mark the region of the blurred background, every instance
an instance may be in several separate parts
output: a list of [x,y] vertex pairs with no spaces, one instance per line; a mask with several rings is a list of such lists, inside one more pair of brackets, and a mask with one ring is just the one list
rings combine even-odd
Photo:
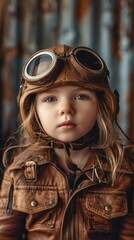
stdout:
[[120,95],[120,113],[118,116],[118,120],[123,130],[134,140],[134,0],[0,0],[0,143],[3,148],[6,138],[17,129],[17,118],[18,108],[16,99],[19,89],[20,77],[23,65],[30,55],[35,51],[58,44],[78,45],[82,45],[93,48],[104,58],[110,71],[110,82],[113,90],[117,89]]

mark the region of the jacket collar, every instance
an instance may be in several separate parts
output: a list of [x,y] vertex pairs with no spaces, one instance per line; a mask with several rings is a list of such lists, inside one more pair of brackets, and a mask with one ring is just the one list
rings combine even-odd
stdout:
[[[23,151],[17,155],[15,157],[12,163],[9,168],[10,169],[8,170],[19,169],[23,168],[28,161],[33,161],[38,165],[42,165],[53,162],[51,158],[54,158],[55,154],[52,154],[52,148],[51,150],[48,146],[47,148],[43,147],[39,150],[33,150],[32,148],[28,148]],[[96,151],[91,151],[91,153],[89,157],[89,159],[86,165],[82,171],[82,172],[86,172],[88,176],[88,171],[94,169],[94,170],[102,172],[102,170],[103,168],[103,172],[110,172],[110,164],[106,162],[102,162],[102,168],[100,167],[98,155],[94,152]],[[134,174],[133,173],[133,172],[127,158],[124,158],[124,159],[123,163],[118,171],[120,173]]]

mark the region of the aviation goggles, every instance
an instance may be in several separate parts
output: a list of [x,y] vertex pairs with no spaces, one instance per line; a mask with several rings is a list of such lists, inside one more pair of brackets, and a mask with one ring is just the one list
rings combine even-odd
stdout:
[[[57,80],[56,79],[56,78],[59,74],[61,70],[66,63],[74,69],[72,70],[78,73],[80,81],[88,83],[88,82],[91,83],[91,80],[101,80],[104,85],[104,81],[109,75],[109,73],[104,61],[103,60],[96,52],[89,48],[85,47],[78,47],[76,48],[75,48],[70,51],[65,51],[61,53],[57,53],[53,51],[48,49],[39,51],[34,54],[33,54],[24,67],[22,75],[22,82],[29,85],[50,85]],[[100,84],[100,82],[97,83]]]

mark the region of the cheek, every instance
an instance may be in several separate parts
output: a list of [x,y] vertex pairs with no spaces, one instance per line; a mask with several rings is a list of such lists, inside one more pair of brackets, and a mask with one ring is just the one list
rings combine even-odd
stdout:
[[42,126],[45,131],[46,132],[50,132],[53,128],[53,119],[55,118],[53,118],[51,113],[47,113],[43,112],[45,113],[39,114],[40,115],[40,119],[39,117]]
[[90,117],[87,118],[87,123],[88,121],[89,126],[94,126],[95,123],[97,118],[96,119],[96,114],[92,114],[88,116]]
[[88,126],[93,126],[95,123],[97,119],[97,108],[95,105],[93,109],[92,107],[89,112],[88,110],[87,113],[85,116],[85,121],[90,125]]

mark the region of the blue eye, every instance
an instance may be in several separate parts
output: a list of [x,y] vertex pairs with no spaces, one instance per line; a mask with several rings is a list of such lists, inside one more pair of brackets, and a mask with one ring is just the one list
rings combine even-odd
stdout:
[[43,101],[51,103],[52,102],[56,101],[57,99],[54,97],[48,97]]
[[75,96],[75,100],[86,100],[90,98],[88,96],[83,94],[78,94],[80,95]]

